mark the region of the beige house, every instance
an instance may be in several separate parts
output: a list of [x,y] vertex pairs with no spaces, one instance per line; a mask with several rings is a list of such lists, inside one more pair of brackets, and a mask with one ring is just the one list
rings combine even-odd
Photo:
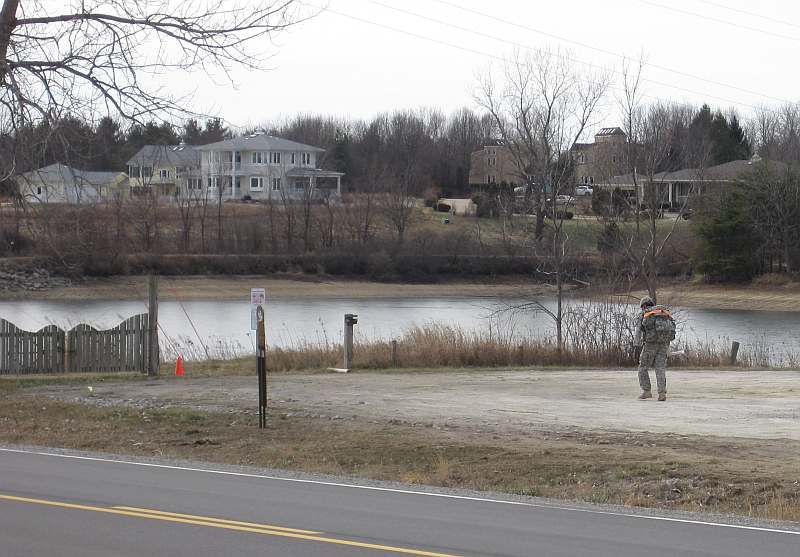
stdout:
[[470,161],[469,185],[474,188],[490,184],[506,183],[510,185],[518,184],[522,182],[520,178],[521,174],[510,149],[499,141],[497,141],[471,153]]
[[129,188],[127,174],[120,172],[90,171],[82,170],[58,163],[47,166],[21,174],[14,179],[21,197],[26,203],[58,203],[78,205],[92,204],[117,197],[127,197]]
[[601,128],[594,138],[594,143],[575,143],[571,150],[575,173],[576,185],[591,185],[604,182],[614,176],[619,176],[625,172],[625,151],[627,147],[627,137],[624,131],[618,127]]
[[201,189],[200,158],[200,153],[195,147],[182,143],[178,145],[144,145],[127,163],[130,182],[131,194],[135,196],[154,191],[160,197],[172,197]]

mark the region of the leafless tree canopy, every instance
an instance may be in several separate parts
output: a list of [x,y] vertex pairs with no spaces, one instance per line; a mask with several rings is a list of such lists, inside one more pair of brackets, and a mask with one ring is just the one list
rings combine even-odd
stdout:
[[246,1],[170,0],[3,0],[0,21],[0,123],[11,129],[32,121],[52,119],[67,114],[85,115],[100,111],[136,121],[157,114],[187,114],[186,99],[175,98],[159,84],[159,77],[168,72],[202,71],[230,76],[230,70],[237,66],[261,69],[266,54],[264,46],[274,34],[310,15],[302,12],[296,0]]
[[519,182],[534,191],[533,200],[537,214],[536,237],[542,238],[543,222],[540,196],[546,191],[558,192],[561,182],[568,182],[568,166],[563,164],[561,158],[583,134],[592,121],[609,85],[608,72],[581,71],[571,63],[569,53],[556,50],[542,50],[523,55],[518,53],[504,65],[501,76],[495,75],[490,71],[479,77],[479,85],[475,97],[476,103],[491,116],[499,137],[509,149],[515,161],[519,175]]

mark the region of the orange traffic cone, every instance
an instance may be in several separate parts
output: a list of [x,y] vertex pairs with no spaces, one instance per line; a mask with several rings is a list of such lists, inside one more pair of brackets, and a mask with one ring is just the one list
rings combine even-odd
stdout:
[[181,355],[179,355],[176,361],[175,372],[175,376],[181,377],[184,376],[184,369],[183,360]]

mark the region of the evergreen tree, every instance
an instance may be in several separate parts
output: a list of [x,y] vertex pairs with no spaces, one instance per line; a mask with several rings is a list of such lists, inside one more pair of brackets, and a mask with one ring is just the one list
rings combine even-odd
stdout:
[[697,232],[699,243],[695,257],[696,269],[711,281],[738,281],[749,280],[755,275],[757,267],[758,240],[749,218],[748,209],[750,203],[745,187],[733,186],[730,191],[721,197],[717,211],[700,217],[697,227]]
[[350,134],[345,130],[337,129],[333,153],[333,159],[334,167],[336,171],[344,173],[348,178],[352,178],[353,164],[351,149],[351,139]]
[[218,142],[224,140],[230,136],[228,129],[223,124],[221,118],[213,118],[205,122],[205,126],[200,138],[200,145]]
[[189,145],[199,145],[202,139],[201,137],[203,132],[197,120],[192,118],[187,121],[184,125],[182,138],[185,143]]
[[101,119],[94,131],[93,139],[95,155],[89,169],[94,170],[124,170],[126,161],[124,157],[124,150],[125,136],[121,129],[119,122],[110,117],[106,116]]

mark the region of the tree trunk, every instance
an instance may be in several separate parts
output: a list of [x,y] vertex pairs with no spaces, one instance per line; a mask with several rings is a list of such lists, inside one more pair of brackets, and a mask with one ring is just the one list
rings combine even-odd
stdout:
[[16,25],[16,13],[19,4],[19,0],[5,0],[0,11],[0,83],[4,83],[7,70],[7,54],[12,32]]

